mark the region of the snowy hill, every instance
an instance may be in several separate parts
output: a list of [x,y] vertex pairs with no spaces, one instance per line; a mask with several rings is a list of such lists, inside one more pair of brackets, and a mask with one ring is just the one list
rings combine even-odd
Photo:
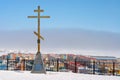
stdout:
[[96,75],[82,74],[75,73],[69,72],[47,72],[47,74],[31,74],[30,71],[0,71],[0,80],[120,80],[120,77],[118,76],[110,76],[100,75]]

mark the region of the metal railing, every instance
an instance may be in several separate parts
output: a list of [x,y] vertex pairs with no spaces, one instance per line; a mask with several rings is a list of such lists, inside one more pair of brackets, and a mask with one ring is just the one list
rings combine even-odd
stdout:
[[[66,72],[70,71],[76,73],[94,74],[103,75],[120,75],[120,63],[114,62],[106,62],[90,61],[84,61],[75,59],[73,60],[69,60],[57,59],[53,59],[51,60],[43,60],[44,64],[45,67],[47,71],[55,71]],[[0,67],[0,69],[5,70],[26,70],[31,71],[34,60],[26,60],[24,59],[20,61],[8,59],[4,61],[4,63],[1,62]]]

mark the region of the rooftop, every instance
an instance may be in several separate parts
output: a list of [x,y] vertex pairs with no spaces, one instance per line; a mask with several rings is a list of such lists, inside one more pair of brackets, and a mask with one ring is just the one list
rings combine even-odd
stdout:
[[111,56],[90,56],[97,59],[98,60],[116,60],[118,58]]

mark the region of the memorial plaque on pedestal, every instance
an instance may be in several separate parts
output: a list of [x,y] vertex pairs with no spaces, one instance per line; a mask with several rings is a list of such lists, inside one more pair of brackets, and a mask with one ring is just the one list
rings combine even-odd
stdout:
[[36,55],[33,66],[31,73],[46,73],[46,71],[44,67],[43,61],[41,55],[42,54],[38,52]]

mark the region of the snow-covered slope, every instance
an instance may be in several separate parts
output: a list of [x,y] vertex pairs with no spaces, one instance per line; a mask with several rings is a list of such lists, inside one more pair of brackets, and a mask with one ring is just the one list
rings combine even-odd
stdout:
[[68,72],[47,72],[47,74],[31,74],[30,71],[0,71],[0,80],[120,80],[120,77],[118,76],[111,76],[99,75],[95,75],[83,74],[79,74]]

